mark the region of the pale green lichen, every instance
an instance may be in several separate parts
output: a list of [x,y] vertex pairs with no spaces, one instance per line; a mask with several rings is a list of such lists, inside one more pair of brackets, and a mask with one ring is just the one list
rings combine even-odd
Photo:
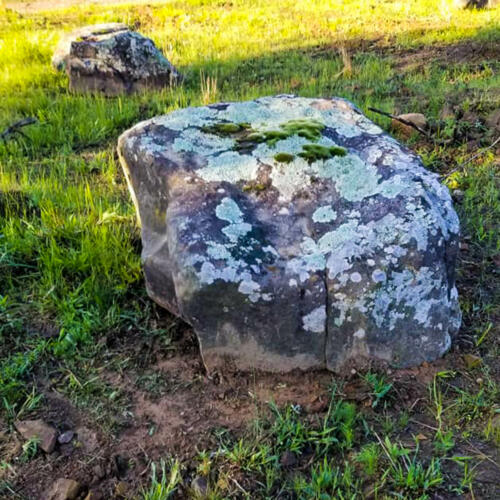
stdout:
[[380,182],[381,178],[376,167],[361,160],[358,155],[350,154],[341,158],[334,158],[327,160],[320,166],[315,169],[318,177],[331,179],[342,197],[349,201],[360,201],[368,197],[376,194],[380,194],[388,198],[393,198],[399,194],[406,188],[406,184],[401,177],[393,178]]
[[221,201],[217,206],[215,212],[218,219],[229,222],[233,224],[239,223],[243,221],[243,214],[235,201],[228,197],[224,197]]
[[256,178],[259,167],[259,163],[256,158],[250,155],[241,155],[233,151],[227,151],[216,156],[209,156],[207,159],[207,166],[198,170],[196,174],[206,181],[217,182],[223,182],[236,183],[239,181],[250,181]]
[[319,223],[327,223],[332,221],[336,219],[337,215],[335,211],[333,210],[331,206],[327,205],[327,206],[320,207],[316,209],[312,216],[313,221]]

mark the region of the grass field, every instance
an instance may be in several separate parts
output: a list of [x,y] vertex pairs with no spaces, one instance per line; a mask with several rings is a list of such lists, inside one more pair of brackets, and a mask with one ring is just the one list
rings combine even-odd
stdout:
[[[181,0],[141,6],[109,5],[20,14],[0,8],[0,130],[28,115],[39,121],[23,130],[28,135],[0,142],[0,498],[41,499],[58,477],[74,478],[82,485],[81,498],[134,498],[156,500],[171,498],[428,499],[432,498],[500,499],[500,360],[498,274],[500,259],[499,143],[491,147],[500,134],[500,7],[482,11],[454,10],[447,1],[303,0]],[[178,108],[282,93],[347,97],[389,132],[390,120],[366,110],[371,106],[393,113],[423,112],[432,124],[432,139],[416,135],[398,138],[421,155],[428,169],[440,173],[455,196],[463,230],[457,283],[464,319],[459,337],[443,360],[410,370],[367,371],[340,378],[327,373],[282,375],[237,374],[210,381],[205,375],[190,328],[156,307],[146,296],[140,262],[140,233],[115,150],[118,135],[137,122]],[[69,95],[67,77],[50,68],[52,50],[63,32],[82,25],[110,21],[124,21],[153,39],[186,78],[181,88],[113,99]],[[15,420],[41,418],[61,431],[76,431],[73,440],[45,456],[35,439],[24,443],[14,429]]]

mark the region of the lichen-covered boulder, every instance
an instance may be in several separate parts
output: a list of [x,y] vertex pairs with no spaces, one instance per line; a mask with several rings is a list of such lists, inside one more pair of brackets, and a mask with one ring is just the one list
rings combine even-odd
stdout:
[[51,64],[58,69],[65,69],[68,74],[70,90],[83,93],[98,92],[110,96],[132,93],[154,88],[161,88],[177,83],[181,76],[150,39],[128,29],[126,25],[119,23],[111,23],[84,27],[75,31],[62,39],[55,51]]
[[199,339],[203,359],[209,371],[222,365],[278,371],[327,367],[337,371],[348,363],[374,357],[404,367],[441,357],[461,323],[454,274],[459,226],[447,188],[440,184],[436,175],[425,170],[419,158],[387,135],[344,99],[313,99],[277,95],[246,102],[218,104],[181,110],[138,124],[120,137],[118,150],[142,227],[143,257],[148,292],[154,300],[192,325]]
[[56,69],[61,71],[66,69],[67,61],[69,57],[71,48],[71,43],[75,41],[87,39],[86,38],[112,34],[129,31],[129,29],[127,25],[123,23],[104,23],[81,27],[64,35],[63,35],[56,47],[52,59],[52,66]]

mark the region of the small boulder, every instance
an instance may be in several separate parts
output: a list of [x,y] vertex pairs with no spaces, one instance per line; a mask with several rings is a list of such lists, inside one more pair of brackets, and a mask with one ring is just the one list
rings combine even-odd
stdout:
[[82,41],[94,37],[113,34],[117,34],[121,32],[128,32],[129,30],[128,26],[123,23],[102,23],[104,24],[99,24],[82,27],[64,35],[57,45],[52,58],[52,66],[59,71],[66,70],[67,62],[70,56],[71,44],[75,41]]
[[45,500],[74,500],[77,496],[81,488],[79,483],[71,479],[60,478],[55,481],[52,486],[45,498]]
[[108,96],[134,93],[150,89],[160,89],[178,82],[181,76],[150,39],[130,30],[124,25],[115,23],[110,25],[99,25],[86,27],[78,30],[62,40],[53,58],[53,65],[58,68],[65,68],[68,74],[70,91],[80,93],[101,93]]
[[18,432],[21,434],[24,439],[28,440],[33,438],[37,438],[40,440],[39,445],[42,450],[47,453],[51,453],[54,449],[57,441],[57,431],[52,427],[41,420],[27,420],[23,421],[19,421],[15,422],[15,426]]
[[[412,124],[420,129],[425,131],[427,127],[428,123],[426,118],[423,114],[417,113],[410,113],[406,114],[401,114],[396,117],[400,119]],[[400,131],[404,136],[408,137],[415,133],[416,129],[411,126],[404,123],[398,120],[393,119],[391,123],[393,129]]]

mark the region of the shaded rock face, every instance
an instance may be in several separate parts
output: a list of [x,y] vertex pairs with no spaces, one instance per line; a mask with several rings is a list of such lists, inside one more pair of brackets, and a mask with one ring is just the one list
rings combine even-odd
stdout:
[[425,170],[419,158],[397,143],[347,101],[340,99],[311,99],[279,95],[250,101],[183,109],[136,125],[120,137],[118,150],[142,227],[143,257],[148,292],[154,300],[192,325],[198,336],[204,361],[209,370],[224,366],[281,371],[327,367],[335,372],[354,360],[377,358],[405,367],[440,357],[450,346],[451,336],[458,330],[460,319],[454,276],[459,226],[447,188],[439,183],[436,175]]
[[128,29],[124,24],[112,23],[85,27],[72,33],[62,40],[56,49],[52,63],[58,69],[65,69],[69,76],[71,90],[75,92],[98,92],[110,96],[141,91],[153,88],[160,88],[177,83],[180,77],[178,73],[150,39]]

